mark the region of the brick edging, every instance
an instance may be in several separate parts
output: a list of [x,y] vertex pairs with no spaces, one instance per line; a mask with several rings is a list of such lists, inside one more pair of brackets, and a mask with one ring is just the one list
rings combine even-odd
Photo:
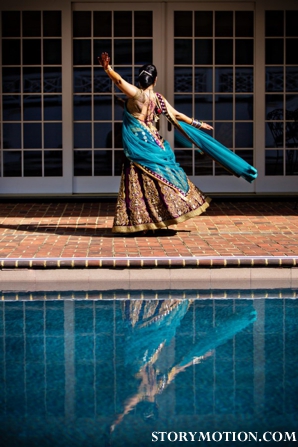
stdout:
[[278,257],[250,257],[178,257],[172,258],[168,257],[144,258],[136,258],[132,257],[122,258],[117,257],[113,258],[47,258],[4,258],[0,259],[0,269],[83,269],[88,268],[92,269],[101,268],[170,268],[210,268],[233,267],[258,267],[285,267],[289,268],[298,266],[298,256],[290,257],[286,256]]

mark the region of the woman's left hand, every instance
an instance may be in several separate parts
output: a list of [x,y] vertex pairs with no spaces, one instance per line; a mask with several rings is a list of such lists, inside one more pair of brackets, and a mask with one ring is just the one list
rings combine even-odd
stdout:
[[105,71],[108,67],[110,62],[110,58],[107,52],[104,52],[100,55],[102,56],[97,57],[99,63],[104,69]]

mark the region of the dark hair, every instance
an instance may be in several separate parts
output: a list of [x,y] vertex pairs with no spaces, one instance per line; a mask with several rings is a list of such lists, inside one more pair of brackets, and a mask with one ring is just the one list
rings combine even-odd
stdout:
[[154,84],[155,81],[157,76],[157,70],[155,66],[151,64],[146,64],[140,68],[139,73],[138,81],[140,85],[142,88],[146,88],[153,84]]

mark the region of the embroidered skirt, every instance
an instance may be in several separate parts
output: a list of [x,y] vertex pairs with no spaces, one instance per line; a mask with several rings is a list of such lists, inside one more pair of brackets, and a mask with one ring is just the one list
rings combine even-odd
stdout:
[[140,231],[151,230],[166,228],[171,225],[177,224],[191,218],[199,215],[207,209],[211,200],[207,197],[188,179],[189,185],[189,190],[187,194],[178,191],[165,181],[161,179],[156,178],[153,173],[148,172],[142,167],[131,162],[126,159],[123,168],[112,232],[117,233],[131,233]]

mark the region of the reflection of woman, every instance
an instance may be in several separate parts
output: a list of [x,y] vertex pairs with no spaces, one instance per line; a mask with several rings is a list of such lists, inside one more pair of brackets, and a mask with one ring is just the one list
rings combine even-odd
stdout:
[[[180,130],[185,137],[198,147],[207,152],[211,156],[218,156],[220,149],[224,152],[221,159],[215,158],[222,163],[226,163],[230,152],[234,158],[234,153],[225,148],[204,132],[198,130],[201,128],[211,130],[211,126],[183,114],[174,109],[160,93],[155,93],[154,89],[157,79],[157,71],[155,66],[149,64],[142,67],[138,78],[140,89],[124,80],[109,65],[110,59],[108,53],[102,53],[98,60],[108,75],[121,91],[127,95],[128,99],[124,112],[122,134],[124,150],[127,160],[124,165],[113,228],[113,232],[127,233],[167,227],[201,214],[209,205],[210,199],[205,197],[187,177],[185,172],[175,160],[175,156],[168,142],[160,136],[154,124],[159,119],[159,114],[163,113],[172,124]],[[238,157],[245,165],[245,172],[241,173],[230,164],[226,167],[237,175],[245,175],[250,182],[256,175],[255,169],[246,164],[243,160]]]
[[157,411],[156,398],[174,381],[178,374],[183,372],[192,365],[198,364],[205,360],[212,355],[216,347],[226,342],[256,320],[256,313],[252,306],[244,306],[231,314],[229,309],[225,308],[217,312],[216,322],[201,319],[200,328],[205,335],[199,338],[191,345],[188,340],[179,340],[182,351],[180,356],[178,351],[174,354],[178,361],[171,362],[164,348],[175,338],[177,328],[181,323],[189,308],[190,304],[188,300],[171,299],[156,301],[133,300],[124,302],[124,317],[128,325],[126,334],[122,339],[123,345],[121,351],[124,356],[124,366],[129,367],[130,374],[138,379],[138,387],[136,392],[131,395],[125,403],[123,411],[117,417],[111,427],[112,432],[124,417],[143,402],[143,416],[148,420],[156,417]]

